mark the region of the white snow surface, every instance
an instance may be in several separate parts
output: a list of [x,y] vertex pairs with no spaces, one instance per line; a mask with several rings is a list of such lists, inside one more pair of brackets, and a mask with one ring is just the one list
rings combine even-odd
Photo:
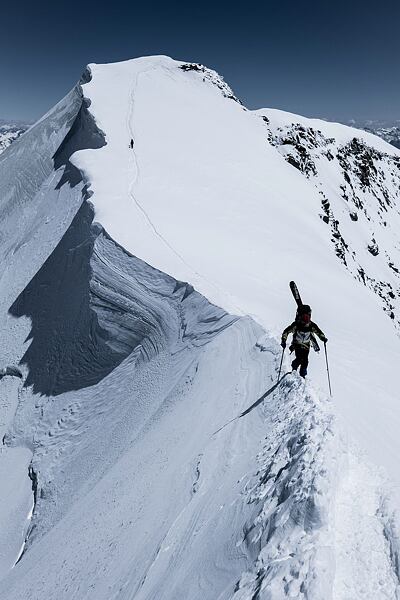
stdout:
[[[269,141],[260,121],[236,102],[227,100],[214,85],[196,72],[183,72],[177,62],[165,57],[152,57],[108,65],[90,65],[93,80],[84,86],[84,95],[92,101],[90,109],[100,129],[105,132],[107,145],[100,149],[77,152],[72,159],[85,173],[92,189],[96,218],[123,247],[150,264],[180,280],[189,281],[211,301],[234,313],[250,315],[276,336],[290,321],[293,313],[293,302],[287,287],[291,279],[298,281],[305,300],[314,306],[314,318],[330,339],[329,349],[336,400],[345,416],[381,464],[390,469],[400,484],[400,471],[397,467],[399,421],[396,366],[400,358],[399,336],[389,319],[376,308],[376,299],[360,284],[356,284],[335,257],[327,227],[321,222],[319,190],[299,172],[286,163]],[[335,137],[339,146],[357,136],[389,155],[400,156],[400,152],[375,136],[338,124],[287,115],[280,111],[271,111],[278,127],[296,122],[319,128],[328,137]],[[397,234],[400,228],[399,212],[396,205],[390,213],[389,231],[383,233],[400,263]],[[363,232],[348,219],[352,244],[366,247]],[[322,357],[311,374],[318,384],[326,386]],[[376,259],[366,253],[363,266],[368,273],[375,270]],[[375,213],[372,228],[377,229],[379,216]],[[333,177],[343,178],[336,164]],[[135,140],[133,151],[128,148],[131,137]],[[331,196],[336,198],[330,181]]]
[[[218,74],[204,67],[157,56],[106,65],[90,65],[79,86],[2,154],[0,161],[1,261],[0,330],[4,364],[22,363],[25,381],[4,377],[0,382],[2,436],[0,511],[0,597],[9,600],[283,600],[377,600],[400,598],[399,441],[400,410],[396,367],[400,358],[399,248],[400,152],[376,136],[347,127],[269,109],[248,111]],[[275,383],[281,355],[280,333],[293,319],[295,310],[287,282],[297,281],[304,301],[312,304],[314,321],[326,332],[334,397],[329,398],[323,353],[311,356],[307,381],[291,373],[288,352],[282,365],[285,378],[277,390],[248,415],[228,423]]]

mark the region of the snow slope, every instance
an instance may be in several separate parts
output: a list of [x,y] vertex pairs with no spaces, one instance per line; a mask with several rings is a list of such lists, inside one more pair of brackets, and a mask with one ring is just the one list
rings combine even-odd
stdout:
[[[247,111],[215,71],[163,57],[149,57],[110,65],[91,65],[73,91],[0,156],[1,344],[5,364],[23,363],[25,383],[4,378],[0,383],[5,437],[0,470],[12,462],[15,473],[1,493],[2,506],[18,507],[11,515],[0,513],[0,525],[7,523],[7,540],[0,543],[0,596],[9,599],[206,599],[301,598],[321,599],[392,598],[399,597],[398,470],[400,412],[397,391],[400,259],[398,245],[400,152],[377,137],[341,125],[312,120],[274,110]],[[312,303],[314,318],[327,335],[335,402],[328,400],[324,356],[312,356],[308,383],[288,374],[278,391],[244,418],[222,426],[254,402],[275,381],[281,353],[277,340],[295,313],[287,282],[295,278],[305,301]],[[368,489],[367,503],[359,498]]]
[[[338,196],[345,181],[339,161],[326,159],[331,172],[318,178],[318,186],[286,162],[277,148],[271,143],[263,121],[233,100],[228,101],[214,83],[197,71],[183,71],[176,62],[160,57],[109,65],[92,65],[92,80],[83,87],[97,124],[105,132],[107,144],[99,150],[88,150],[76,153],[73,159],[91,183],[96,217],[119,243],[154,266],[182,280],[188,280],[210,300],[237,314],[250,314],[264,327],[276,334],[289,322],[293,313],[292,301],[287,290],[287,282],[294,277],[299,281],[304,297],[314,305],[316,320],[331,338],[330,353],[334,367],[336,398],[363,437],[369,428],[368,443],[396,476],[398,426],[395,366],[400,356],[397,333],[389,319],[376,309],[376,299],[361,283],[357,285],[332,251],[331,232],[320,217],[323,186],[329,189],[328,200],[340,202],[342,213],[349,213],[353,204]],[[386,276],[398,303],[398,273],[387,264],[400,265],[396,234],[400,217],[395,201],[398,197],[400,152],[374,136],[341,125],[317,121],[326,138],[335,137],[337,147],[343,147],[357,136],[385,156],[393,157],[385,173],[385,188],[389,201],[377,192],[366,189],[359,193],[371,212],[356,223],[347,217],[345,240],[350,238],[356,250],[363,251],[361,267],[374,280],[382,277],[384,255]],[[372,257],[367,248],[373,237],[382,245],[381,257]],[[322,363],[318,383],[325,383]],[[133,152],[127,147],[132,136],[135,143]],[[359,343],[371,346],[363,353]],[[380,402],[375,401],[378,380]]]

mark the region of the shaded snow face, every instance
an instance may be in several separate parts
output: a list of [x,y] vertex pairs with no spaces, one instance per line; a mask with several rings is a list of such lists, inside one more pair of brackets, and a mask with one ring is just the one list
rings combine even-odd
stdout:
[[[28,315],[32,321],[31,343],[22,360],[29,370],[23,393],[23,400],[15,416],[14,431],[6,437],[8,445],[28,444],[40,447],[32,462],[31,477],[34,481],[36,500],[31,530],[35,539],[64,514],[70,501],[61,498],[63,488],[67,497],[79,495],[88,484],[86,468],[92,472],[91,481],[95,482],[100,473],[118,457],[141,423],[141,398],[146,396],[145,414],[152,414],[164,401],[169,389],[181,385],[181,378],[188,367],[193,368],[201,348],[237,320],[208,302],[189,285],[175,280],[127,253],[120,247],[97,225],[90,231],[93,212],[89,204],[85,202],[58,246],[12,308],[14,316]],[[80,457],[78,470],[73,466],[71,452],[64,457],[68,466],[62,467],[56,456],[68,447],[75,436],[82,439],[87,457]],[[104,440],[115,435],[114,427],[123,428],[122,438],[110,442],[120,449],[115,456],[104,444]],[[48,506],[49,498],[59,498],[54,505],[51,511]],[[70,474],[67,483],[62,475],[67,469]],[[32,402],[36,394],[41,394],[43,399]],[[99,418],[103,423],[99,429]]]
[[[231,320],[222,310],[210,306],[189,286],[158,272],[131,256],[114,242],[100,226],[93,226],[93,209],[89,203],[84,202],[59,244],[10,309],[10,313],[16,317],[28,316],[31,321],[30,346],[21,360],[29,370],[25,386],[32,385],[34,393],[54,395],[95,385],[110,373],[136,349],[139,360],[149,360],[179,341],[193,338],[197,343],[218,330]],[[198,326],[193,330],[193,318]]]
[[79,85],[21,138],[15,141],[0,157],[0,271],[3,293],[0,300],[3,311],[8,309],[17,296],[35,274],[60,240],[82,202],[83,183],[76,185],[72,193],[69,185],[58,186],[64,173],[64,165],[55,164],[54,156],[71,128],[82,106],[82,95]]
[[16,317],[28,316],[31,320],[30,344],[22,359],[28,370],[26,385],[32,385],[35,392],[48,395],[55,395],[73,389],[78,389],[96,383],[99,377],[112,370],[117,365],[117,360],[107,345],[105,332],[98,325],[94,312],[90,310],[90,260],[95,239],[91,232],[93,212],[89,204],[84,202],[59,244],[44,264],[10,308],[10,314]]

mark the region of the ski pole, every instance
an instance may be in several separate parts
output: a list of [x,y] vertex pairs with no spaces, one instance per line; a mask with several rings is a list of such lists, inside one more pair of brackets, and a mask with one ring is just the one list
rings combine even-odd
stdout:
[[283,360],[283,359],[285,348],[282,349],[282,354],[280,364],[278,378],[278,382],[280,378],[281,371]]
[[328,380],[329,387],[330,393],[331,398],[332,396],[332,391],[331,386],[329,369],[327,352],[326,343],[327,342],[324,342],[325,356],[326,360],[326,364]]

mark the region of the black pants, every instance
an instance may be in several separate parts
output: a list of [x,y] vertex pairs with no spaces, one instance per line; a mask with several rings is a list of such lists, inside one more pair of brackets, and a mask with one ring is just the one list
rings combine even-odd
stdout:
[[308,360],[309,352],[309,348],[305,348],[300,346],[295,346],[294,349],[295,354],[295,358],[292,362],[292,369],[296,370],[300,365],[300,376],[305,377],[307,374]]

